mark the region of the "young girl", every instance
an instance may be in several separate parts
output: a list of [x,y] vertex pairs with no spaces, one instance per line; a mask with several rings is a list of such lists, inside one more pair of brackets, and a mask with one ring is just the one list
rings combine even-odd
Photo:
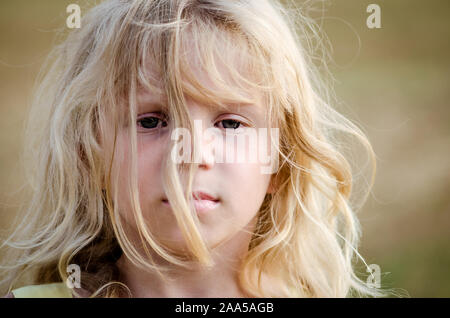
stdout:
[[[353,178],[350,164],[339,149],[339,132],[358,137],[374,159],[372,149],[362,131],[334,110],[319,96],[320,86],[309,55],[302,46],[305,28],[313,24],[298,11],[293,15],[274,0],[108,0],[95,7],[84,17],[81,28],[72,32],[49,58],[49,67],[37,91],[27,128],[26,155],[32,198],[10,236],[2,243],[2,288],[11,297],[334,297],[378,295],[377,291],[355,275],[353,257],[357,252],[359,228],[350,200]],[[249,154],[255,149],[225,143],[238,137],[246,130],[270,131],[267,137],[258,134],[259,145],[275,151],[274,170],[263,172],[267,162],[217,161],[217,152]],[[212,128],[213,141],[198,136]],[[181,127],[190,134],[176,135]],[[183,139],[188,146],[176,148]],[[175,160],[181,151],[184,160]]]

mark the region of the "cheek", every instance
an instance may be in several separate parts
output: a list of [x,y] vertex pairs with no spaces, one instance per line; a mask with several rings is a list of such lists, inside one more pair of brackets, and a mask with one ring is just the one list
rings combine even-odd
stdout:
[[154,180],[156,176],[155,172],[160,172],[162,167],[163,153],[159,147],[155,145],[147,145],[143,144],[138,147],[137,157],[138,163],[138,170],[139,176],[144,182],[148,182]]
[[161,192],[162,196],[162,184],[161,182],[162,166],[164,158],[164,146],[160,143],[151,142],[151,140],[143,140],[138,143],[137,155],[138,165],[138,181],[140,196],[144,199],[153,194]]
[[[157,195],[162,195],[161,175],[164,152],[163,145],[148,138],[147,140],[143,139],[137,141],[137,176],[138,188],[142,209]],[[126,137],[118,138],[112,173],[112,187],[116,184],[118,192],[118,202],[121,211],[129,211],[131,207],[131,203],[127,194],[130,177],[128,168],[131,162],[131,148]],[[115,177],[117,177],[117,182],[115,182]]]
[[241,212],[248,211],[248,213],[256,213],[259,209],[267,192],[270,181],[270,175],[262,174],[260,170],[260,165],[256,164],[232,164],[228,166],[226,174],[228,176],[226,183],[227,187],[230,192],[230,198],[235,209],[241,210]]
[[112,167],[111,176],[111,189],[113,196],[117,189],[117,195],[116,202],[119,209],[120,213],[123,213],[129,209],[130,204],[129,197],[124,194],[128,193],[127,188],[128,187],[129,173],[128,169],[129,165],[129,157],[128,159],[129,151],[128,144],[126,141],[125,137],[119,135],[117,139],[117,144],[115,149],[114,160]]

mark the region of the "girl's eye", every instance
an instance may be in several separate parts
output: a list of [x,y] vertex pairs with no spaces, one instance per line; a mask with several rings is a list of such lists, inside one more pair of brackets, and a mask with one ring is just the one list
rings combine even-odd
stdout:
[[166,127],[168,122],[160,118],[153,116],[149,116],[138,120],[139,126],[140,126],[146,129],[153,129],[157,128],[159,123],[161,123],[161,127]]
[[218,122],[222,123],[223,128],[228,129],[228,128],[235,129],[239,128],[242,123],[236,120],[230,119],[225,119]]

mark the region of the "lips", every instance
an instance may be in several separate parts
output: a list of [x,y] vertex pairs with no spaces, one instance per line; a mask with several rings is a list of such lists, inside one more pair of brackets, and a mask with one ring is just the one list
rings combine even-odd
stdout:
[[[208,211],[213,209],[219,205],[219,201],[220,201],[216,196],[200,191],[195,191],[194,193],[193,191],[194,205],[196,210],[200,213]],[[164,204],[170,205],[167,199],[163,199]]]
[[203,200],[216,201],[220,201],[217,198],[204,192],[200,192],[198,191],[193,193],[193,196],[195,200]]

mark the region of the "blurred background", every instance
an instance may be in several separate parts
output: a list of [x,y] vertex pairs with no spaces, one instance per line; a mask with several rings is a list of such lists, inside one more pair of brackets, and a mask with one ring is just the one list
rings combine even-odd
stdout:
[[[367,133],[377,156],[377,173],[374,187],[368,199],[359,212],[363,233],[360,252],[369,264],[378,264],[382,270],[381,287],[404,289],[412,297],[450,297],[450,88],[450,2],[446,0],[380,0],[330,1],[296,1],[306,7],[326,35],[333,59],[328,66],[334,78],[333,87],[338,100],[336,107]],[[41,65],[54,43],[56,30],[64,27],[67,16],[66,7],[73,2],[80,5],[83,13],[96,2],[91,1],[39,0],[1,0],[0,5],[0,190],[0,230],[7,230],[20,202],[16,194],[25,177],[18,164],[23,134],[23,124],[32,96],[34,81]],[[373,2],[381,7],[381,28],[369,29],[365,23],[370,14],[365,10]]]

